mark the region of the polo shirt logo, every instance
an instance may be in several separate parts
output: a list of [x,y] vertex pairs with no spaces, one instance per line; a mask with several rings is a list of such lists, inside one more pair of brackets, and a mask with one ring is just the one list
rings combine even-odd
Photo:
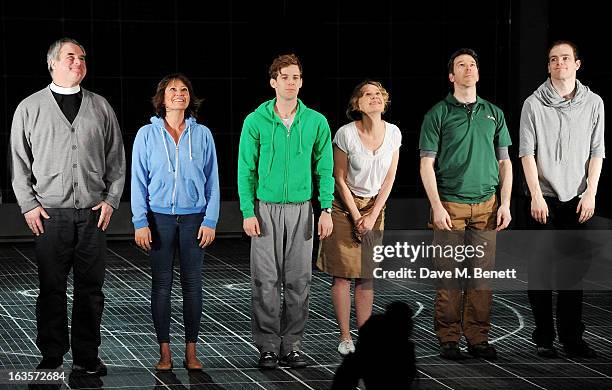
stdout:
[[492,115],[487,115],[487,118],[492,120],[495,121],[496,121],[495,117],[491,116]]

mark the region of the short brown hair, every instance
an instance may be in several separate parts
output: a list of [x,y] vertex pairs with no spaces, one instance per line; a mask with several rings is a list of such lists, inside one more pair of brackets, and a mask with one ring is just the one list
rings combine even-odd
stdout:
[[386,111],[390,103],[390,95],[382,85],[381,83],[376,81],[370,80],[365,80],[357,85],[354,89],[349,100],[348,106],[346,112],[347,117],[352,120],[360,120],[362,117],[362,112],[359,110],[358,101],[363,95],[362,88],[367,85],[372,85],[378,88],[381,93],[383,97],[384,104],[384,108],[383,113]]
[[451,56],[448,63],[448,73],[450,74],[454,74],[454,60],[458,57],[462,55],[467,55],[471,56],[474,60],[476,64],[477,69],[479,69],[479,58],[477,54],[473,49],[467,48],[461,48],[454,52]]
[[579,59],[578,49],[576,44],[568,40],[555,40],[549,47],[547,53],[547,62],[551,61],[550,60],[550,53],[553,48],[557,46],[564,45],[564,44],[570,46],[573,52],[574,58],[574,60],[579,60],[580,58]]
[[161,118],[165,118],[166,112],[164,103],[165,93],[165,89],[172,80],[179,80],[183,82],[189,91],[189,104],[185,111],[190,116],[195,117],[197,116],[197,112],[202,100],[196,97],[193,88],[192,84],[188,78],[182,73],[175,73],[164,76],[158,84],[155,95],[153,96],[151,100],[155,110],[156,115]]
[[301,78],[302,74],[302,66],[298,58],[294,53],[288,54],[280,55],[274,59],[272,63],[269,68],[269,73],[270,79],[276,79],[279,74],[281,69],[293,65],[297,65],[299,69]]

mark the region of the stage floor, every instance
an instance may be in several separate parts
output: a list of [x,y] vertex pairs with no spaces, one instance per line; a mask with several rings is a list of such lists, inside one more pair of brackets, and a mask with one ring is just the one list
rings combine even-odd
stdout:
[[[157,374],[153,369],[158,353],[150,312],[150,274],[147,255],[130,242],[109,242],[105,288],[106,301],[102,325],[101,357],[109,367],[109,375],[98,380],[85,381],[67,378],[62,388],[143,389],[329,389],[336,368],[341,360],[337,352],[338,334],[329,293],[331,278],[319,271],[314,271],[310,301],[310,314],[302,348],[313,365],[301,370],[281,369],[263,372],[256,368],[258,353],[251,340],[250,331],[249,242],[238,238],[224,238],[216,241],[206,254],[203,275],[204,304],[198,352],[205,368],[201,374],[190,374],[180,367],[169,374]],[[552,360],[536,357],[531,339],[533,323],[525,291],[507,291],[494,293],[491,338],[500,356],[494,363],[472,358],[456,362],[445,361],[438,357],[432,317],[434,292],[430,290],[415,290],[408,282],[382,281],[376,285],[374,311],[381,312],[388,303],[397,300],[407,301],[416,313],[413,339],[416,345],[419,389],[612,389],[612,291],[585,292],[584,316],[587,327],[585,338],[599,353],[598,359],[571,359],[564,356]],[[37,277],[32,243],[0,244],[0,369],[33,369],[41,358],[36,347],[35,300],[37,293]],[[180,287],[177,268],[174,281],[171,333],[175,366],[181,366],[183,335]],[[66,354],[64,365],[68,376],[72,355]],[[0,388],[21,388],[12,385],[0,384]],[[353,334],[357,334],[352,321]]]

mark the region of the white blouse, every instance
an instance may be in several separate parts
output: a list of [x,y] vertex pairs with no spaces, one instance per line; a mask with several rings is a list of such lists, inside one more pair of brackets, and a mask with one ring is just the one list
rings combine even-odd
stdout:
[[333,142],[337,147],[347,154],[348,158],[348,169],[346,181],[349,188],[356,196],[369,197],[377,195],[386,176],[392,161],[393,154],[401,145],[401,141],[402,137],[400,129],[395,125],[385,122],[385,132],[384,139],[380,147],[374,151],[369,150],[364,147],[359,137],[358,131],[355,121],[343,126],[336,132]]

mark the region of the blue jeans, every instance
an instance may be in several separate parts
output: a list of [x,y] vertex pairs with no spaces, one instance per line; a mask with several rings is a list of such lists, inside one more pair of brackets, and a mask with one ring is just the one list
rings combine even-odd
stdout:
[[169,327],[171,312],[171,306],[170,302],[173,277],[173,263],[175,251],[178,247],[180,263],[180,276],[183,300],[183,320],[185,328],[185,342],[197,342],[202,311],[202,266],[204,254],[204,249],[199,247],[197,236],[204,214],[202,213],[183,215],[169,215],[151,212],[148,217],[152,238],[150,258],[152,274],[151,309],[158,343],[170,342]]

